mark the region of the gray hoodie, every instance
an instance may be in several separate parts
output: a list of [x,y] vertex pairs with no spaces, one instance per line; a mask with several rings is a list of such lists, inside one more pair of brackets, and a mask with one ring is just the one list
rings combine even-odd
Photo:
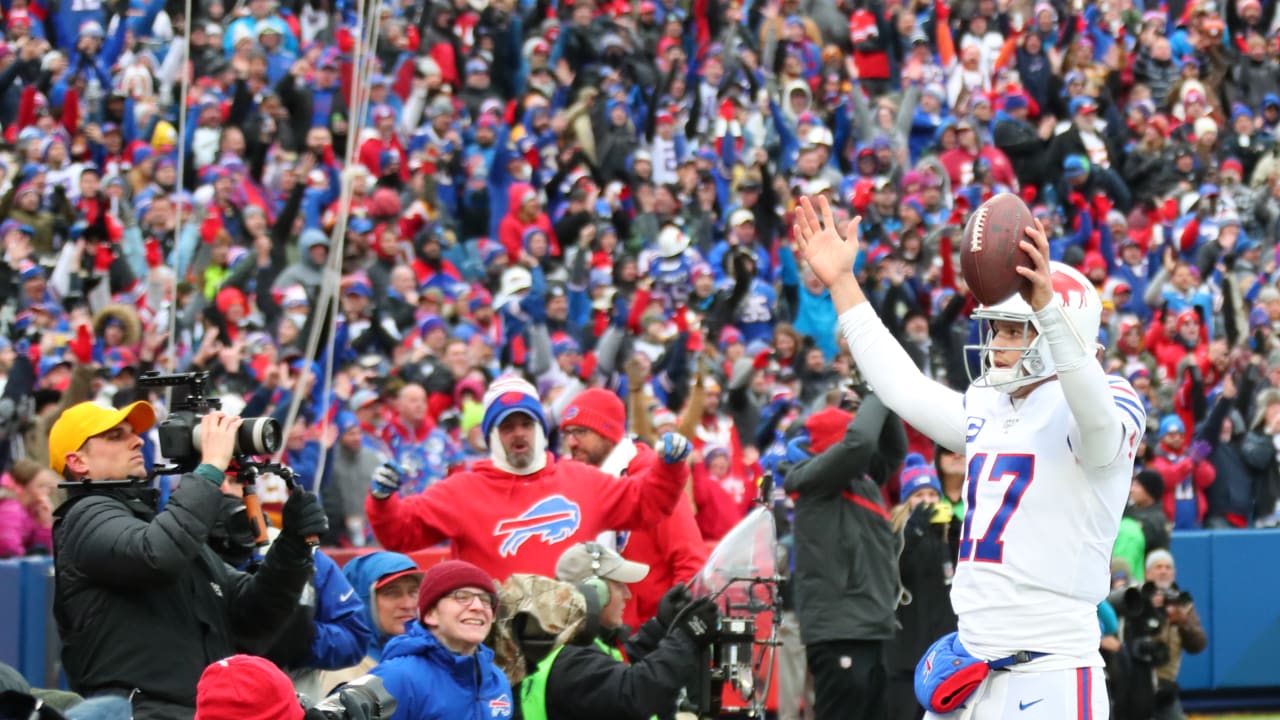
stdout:
[[324,266],[313,262],[310,249],[318,244],[329,248],[329,237],[322,231],[315,228],[308,228],[302,232],[298,242],[301,255],[298,261],[286,268],[274,281],[273,288],[281,289],[300,284],[313,296],[322,283]]

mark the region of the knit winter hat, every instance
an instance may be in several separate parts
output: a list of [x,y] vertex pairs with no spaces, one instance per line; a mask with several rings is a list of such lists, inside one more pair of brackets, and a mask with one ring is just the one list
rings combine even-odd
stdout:
[[495,607],[497,600],[497,590],[492,578],[485,572],[475,565],[461,560],[450,560],[432,566],[423,575],[419,596],[419,618],[424,616],[433,609],[442,597],[456,590],[469,587],[479,588],[493,596]]
[[913,453],[906,456],[903,469],[900,474],[900,485],[899,498],[900,502],[905,502],[913,493],[926,488],[933,488],[941,497],[942,489],[934,467],[921,454]]
[[664,406],[661,406],[653,411],[653,427],[659,428],[669,424],[675,425],[678,421],[676,415],[669,409]]
[[245,655],[235,655],[209,665],[202,674],[197,686],[197,707],[194,720],[301,720],[305,714],[288,677],[270,661],[260,657]]
[[1174,414],[1168,414],[1160,421],[1157,437],[1162,438],[1172,432],[1185,433],[1185,426],[1180,417]]
[[518,377],[510,376],[493,381],[484,397],[484,417],[482,423],[482,431],[487,441],[492,431],[508,416],[518,412],[526,413],[536,420],[542,427],[544,434],[548,432],[548,426],[537,391],[530,383]]
[[1171,566],[1177,568],[1172,554],[1168,550],[1161,548],[1152,551],[1147,554],[1145,561],[1145,569],[1148,570],[1157,562],[1162,561],[1168,562]]
[[809,452],[815,455],[821,453],[834,444],[845,434],[847,427],[855,415],[835,407],[829,407],[810,416],[805,422],[804,426],[809,436]]
[[615,393],[599,388],[592,388],[579,393],[566,408],[562,417],[561,428],[580,427],[594,431],[615,444],[624,438],[626,420],[625,409],[621,400]]
[[1163,477],[1159,472],[1152,470],[1144,470],[1136,474],[1135,480],[1145,491],[1154,503],[1161,503],[1164,492],[1164,482]]

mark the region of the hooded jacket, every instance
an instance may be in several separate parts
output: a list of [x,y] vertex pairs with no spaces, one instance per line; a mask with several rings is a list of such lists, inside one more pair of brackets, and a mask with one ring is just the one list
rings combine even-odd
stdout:
[[[1208,518],[1220,518],[1237,527],[1246,526],[1253,513],[1254,489],[1255,482],[1254,473],[1246,461],[1242,451],[1242,439],[1247,429],[1241,415],[1234,407],[1233,400],[1220,395],[1215,402],[1206,419],[1197,430],[1196,437],[1209,442],[1212,447],[1208,459],[1215,469],[1215,480],[1205,492]],[[1221,431],[1225,419],[1231,419],[1232,433],[1229,442],[1222,442]]]
[[514,706],[510,685],[504,673],[494,663],[493,651],[482,644],[473,654],[468,656],[457,655],[444,646],[423,626],[415,622],[408,625],[407,633],[390,639],[383,651],[383,661],[370,673],[382,679],[388,692],[397,699],[397,709],[391,720],[499,720],[512,717]]
[[277,277],[273,285],[276,289],[287,288],[294,285],[302,285],[312,297],[323,282],[323,265],[315,263],[311,256],[311,248],[317,245],[329,246],[329,238],[321,229],[309,228],[302,232],[298,242],[300,253],[300,259],[288,267]]
[[544,468],[523,477],[499,470],[490,458],[477,462],[472,471],[456,473],[430,486],[419,494],[404,499],[395,494],[384,500],[366,498],[366,512],[377,539],[387,549],[409,552],[450,539],[454,557],[473,563],[501,581],[517,572],[555,577],[555,566],[562,552],[576,543],[592,541],[605,530],[646,528],[659,523],[670,514],[688,478],[688,469],[684,463],[666,464],[658,462],[648,471],[616,479],[590,466],[570,460],[556,461],[549,452]]
[[553,227],[548,216],[540,210],[532,221],[526,222],[519,217],[523,199],[529,193],[537,193],[529,183],[516,182],[511,184],[508,190],[507,214],[503,217],[499,225],[498,238],[513,264],[523,255],[523,240],[525,231],[532,227],[538,227],[546,233],[552,256],[559,256],[559,248]]
[[382,658],[383,649],[392,637],[383,632],[377,620],[374,585],[381,578],[392,574],[410,571],[419,571],[418,567],[412,559],[399,553],[384,551],[380,551],[354,558],[343,567],[342,573],[355,591],[356,597],[364,604],[366,625],[373,630],[365,651],[365,655],[379,662]]

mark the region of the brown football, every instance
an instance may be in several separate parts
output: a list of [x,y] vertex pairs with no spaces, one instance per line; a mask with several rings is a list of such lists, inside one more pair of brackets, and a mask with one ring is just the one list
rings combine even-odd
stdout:
[[990,306],[1002,302],[1019,291],[1025,279],[1015,270],[1019,266],[1032,267],[1031,257],[1018,245],[1024,239],[1029,239],[1024,230],[1035,225],[1033,215],[1020,197],[1010,193],[1000,193],[983,203],[970,217],[964,229],[960,250],[961,269],[966,283],[974,296],[980,303]]

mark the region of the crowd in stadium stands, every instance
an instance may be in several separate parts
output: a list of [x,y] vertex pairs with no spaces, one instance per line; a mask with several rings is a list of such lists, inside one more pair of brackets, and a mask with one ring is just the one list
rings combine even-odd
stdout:
[[[1149,421],[1113,562],[1120,618],[1125,587],[1173,589],[1170,532],[1280,526],[1280,17],[1275,0],[957,0],[383,0],[240,0],[2,0],[0,55],[0,464],[0,557],[52,552],[62,459],[49,457],[49,431],[63,410],[88,399],[119,408],[147,399],[165,416],[165,395],[136,384],[141,373],[203,371],[228,414],[286,419],[283,459],[324,505],[327,547],[418,550],[444,541],[499,584],[514,572],[553,576],[563,550],[592,539],[651,569],[626,610],[633,627],[655,616],[668,588],[693,576],[717,541],[754,506],[760,476],[790,467],[838,441],[865,397],[825,286],[807,267],[790,231],[798,198],[827,196],[840,223],[861,214],[862,248],[855,271],[877,313],[925,373],[959,390],[970,384],[979,330],[957,256],[967,216],[994,193],[1016,192],[1045,226],[1053,259],[1080,269],[1101,293],[1105,371],[1130,381]],[[379,593],[421,573],[402,555],[345,571],[369,615],[338,667],[415,657],[442,643],[436,610],[407,599],[392,622]],[[876,503],[895,510],[895,531],[948,532],[916,518],[909,495],[927,486],[962,518],[964,461],[906,426],[907,468],[886,473]],[[496,584],[435,584],[431,603],[463,603],[491,621]],[[565,488],[546,498],[512,489],[533,473]],[[788,686],[781,718],[799,717],[804,670]],[[287,496],[282,483],[264,482],[259,494],[277,519]],[[1156,705],[1168,714],[1178,670],[1161,670]],[[155,431],[142,434],[147,468],[163,461]],[[156,479],[160,508],[181,490],[177,476]],[[1203,632],[1176,644],[1166,664],[1204,645]],[[935,614],[947,624],[946,584],[938,581]],[[344,581],[317,560],[314,584]],[[418,646],[396,641],[407,619]],[[374,46],[355,52],[376,21]],[[343,597],[345,581],[318,596]]]

